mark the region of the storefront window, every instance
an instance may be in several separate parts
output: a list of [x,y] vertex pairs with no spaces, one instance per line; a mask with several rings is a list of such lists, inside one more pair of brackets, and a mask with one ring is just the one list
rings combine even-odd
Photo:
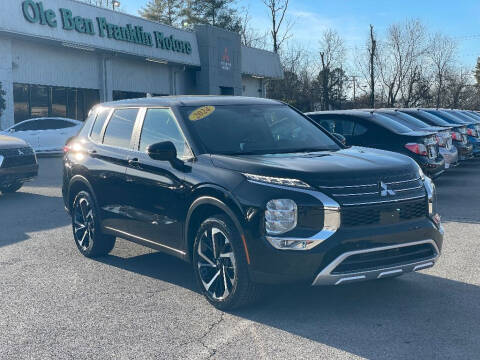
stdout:
[[119,100],[129,99],[142,98],[146,96],[146,93],[137,92],[117,91],[113,91],[113,99],[114,101]]
[[82,89],[24,84],[14,84],[14,116],[15,124],[27,119],[41,117],[65,117],[83,121],[92,107],[100,102],[99,90],[91,89]]
[[30,117],[29,100],[29,86],[22,84],[14,84],[14,114],[15,122],[19,122],[27,119]]

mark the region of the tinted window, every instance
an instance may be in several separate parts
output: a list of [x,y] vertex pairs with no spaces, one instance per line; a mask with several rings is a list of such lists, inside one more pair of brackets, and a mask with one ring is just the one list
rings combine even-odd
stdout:
[[430,127],[431,126],[411,116],[403,113],[397,112],[395,114],[391,113],[382,113],[382,115],[386,116],[414,130],[423,129],[429,129]]
[[356,122],[353,135],[356,136],[360,136],[366,134],[368,130],[368,128],[361,124],[357,123]]
[[465,122],[458,118],[453,115],[448,114],[448,113],[437,110],[425,110],[427,113],[435,115],[441,118],[451,124],[464,124]]
[[125,148],[129,148],[134,125],[138,111],[138,109],[119,109],[115,110],[108,124],[105,132],[104,139],[103,143],[107,145]]
[[452,125],[437,116],[425,112],[423,111],[413,110],[411,111],[407,111],[406,113],[419,119],[428,123],[429,124],[438,126],[449,127]]
[[395,121],[390,118],[380,114],[376,113],[375,112],[372,116],[374,122],[389,130],[393,131],[393,132],[401,134],[405,134],[411,132],[411,129]]
[[340,147],[317,126],[289,107],[284,105],[223,105],[220,106],[184,107],[180,109],[187,124],[191,129],[192,133],[209,153],[230,154],[257,154],[331,150],[336,150]]
[[354,126],[354,122],[350,120],[342,119],[340,119],[335,121],[335,127],[333,132],[341,134],[345,136],[351,136],[353,133]]
[[96,142],[101,142],[101,132],[105,123],[106,120],[110,112],[110,109],[104,109],[98,113],[90,135],[91,139]]
[[19,124],[14,127],[15,131],[31,131],[40,130],[41,128],[41,120],[33,120],[35,121],[30,121],[24,122]]
[[158,142],[171,141],[176,147],[178,157],[182,158],[187,154],[189,154],[186,143],[177,123],[169,109],[149,109],[146,114],[141,133],[139,151],[146,152],[147,147]]
[[40,126],[42,130],[51,130],[62,129],[72,127],[76,126],[75,125],[75,124],[64,120],[56,119],[46,119],[41,121]]

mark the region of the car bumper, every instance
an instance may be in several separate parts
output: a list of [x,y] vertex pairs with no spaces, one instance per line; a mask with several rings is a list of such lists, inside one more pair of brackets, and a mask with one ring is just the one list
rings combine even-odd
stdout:
[[416,156],[414,159],[420,166],[425,174],[432,178],[435,178],[439,176],[444,172],[445,172],[446,166],[445,167],[446,162],[444,158],[440,156],[435,159],[431,159],[425,156]]
[[458,156],[460,161],[464,161],[472,158],[473,156],[473,145],[471,144],[462,144],[457,142],[454,144],[458,151]]
[[0,168],[0,185],[6,185],[11,184],[15,182],[24,182],[28,181],[32,179],[38,175],[38,163],[34,163],[36,164],[5,168]]
[[470,136],[468,138],[469,142],[472,146],[472,152],[473,156],[477,157],[480,156],[480,139]]
[[441,146],[440,150],[440,154],[441,154],[445,161],[445,169],[446,169],[457,166],[459,161],[458,151],[453,145],[450,149],[442,148]]
[[[437,227],[428,217],[418,220],[399,223],[395,225],[364,227],[345,229],[341,229],[334,235],[313,249],[304,251],[280,250],[274,248],[264,239],[249,240],[248,245],[251,256],[250,275],[253,281],[264,283],[305,283],[314,285],[333,284],[340,284],[354,281],[375,279],[423,269],[434,265],[440,254],[443,242],[443,227]],[[386,248],[394,249],[409,246],[419,243],[430,243],[435,252],[430,257],[383,266],[380,264],[371,268],[345,273],[332,273],[337,264],[353,254],[380,251]]]

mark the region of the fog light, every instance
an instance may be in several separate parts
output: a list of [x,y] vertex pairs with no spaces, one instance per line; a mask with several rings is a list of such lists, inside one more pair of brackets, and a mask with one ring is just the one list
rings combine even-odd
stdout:
[[295,228],[297,224],[297,216],[298,212],[296,203],[292,200],[288,199],[275,199],[277,200],[272,200],[267,203],[265,214],[265,227],[268,234],[273,235],[277,235],[285,233]]

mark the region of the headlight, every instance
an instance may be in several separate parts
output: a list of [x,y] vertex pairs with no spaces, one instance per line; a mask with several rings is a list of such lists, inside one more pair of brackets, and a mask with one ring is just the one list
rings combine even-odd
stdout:
[[298,211],[296,203],[292,200],[288,199],[276,199],[268,202],[266,206],[265,217],[265,224],[266,232],[270,235],[277,235],[285,233],[295,228],[297,224]]
[[272,177],[243,173],[246,178],[251,181],[264,183],[278,185],[295,187],[304,188],[310,188],[310,185],[302,181],[297,179],[285,178]]
[[0,168],[2,166],[4,158],[4,156],[0,155]]
[[437,207],[436,190],[435,186],[433,182],[429,177],[425,177],[424,182],[427,193],[428,203],[428,209],[429,215],[432,219],[437,225],[440,225],[440,217],[437,211]]

